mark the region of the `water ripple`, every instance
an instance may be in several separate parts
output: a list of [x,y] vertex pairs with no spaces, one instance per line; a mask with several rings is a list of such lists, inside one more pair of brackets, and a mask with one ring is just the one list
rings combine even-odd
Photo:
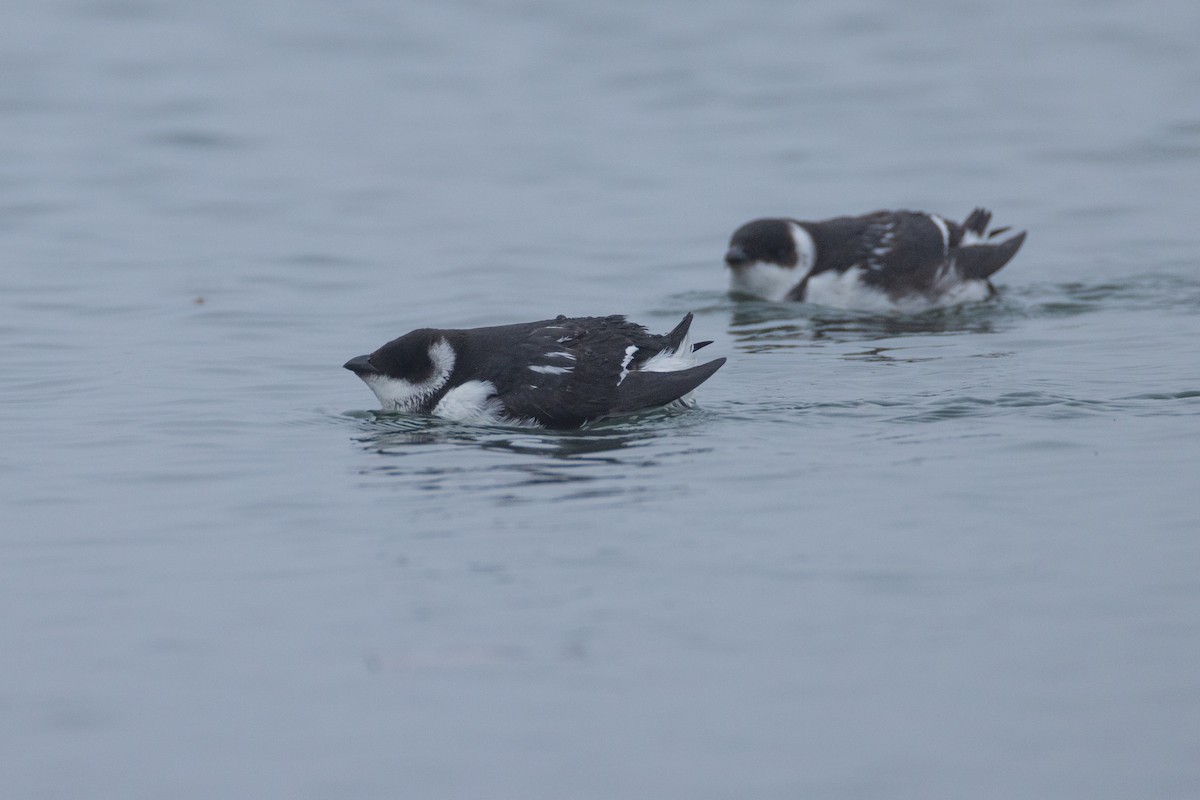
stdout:
[[[1093,283],[1075,282],[1002,287],[996,297],[983,302],[914,313],[857,312],[792,302],[737,301],[724,294],[694,292],[673,295],[670,310],[693,308],[698,313],[729,313],[728,332],[739,350],[754,353],[795,347],[817,341],[859,341],[936,334],[987,334],[1013,328],[1021,319],[1054,318],[1094,313],[1151,310],[1169,312],[1200,313],[1200,281],[1179,275],[1145,274],[1124,280]],[[885,351],[867,351],[862,357],[879,356]]]
[[350,412],[342,418],[354,420],[359,432],[352,439],[363,451],[379,459],[359,468],[360,475],[404,484],[421,491],[449,490],[483,493],[504,504],[620,497],[626,500],[646,494],[648,487],[633,478],[642,469],[661,466],[666,459],[709,449],[693,447],[686,435],[681,442],[663,434],[680,433],[702,424],[703,411],[671,412],[662,411],[619,420],[599,422],[574,432],[464,424],[435,418],[367,412]]
[[[962,396],[938,399],[915,408],[909,407],[905,412],[891,418],[896,422],[935,422],[966,417],[983,417],[1010,414],[1058,419],[1119,413],[1137,416],[1162,415],[1200,415],[1200,390],[1184,390],[1178,392],[1158,393],[1100,399],[1073,396],[1048,392],[1027,391],[1007,393],[992,397]],[[1175,403],[1174,408],[1163,408],[1163,402]]]

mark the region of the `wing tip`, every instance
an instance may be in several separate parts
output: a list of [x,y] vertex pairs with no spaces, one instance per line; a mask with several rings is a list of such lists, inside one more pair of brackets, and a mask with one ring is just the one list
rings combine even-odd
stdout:
[[959,250],[956,259],[961,274],[968,279],[986,280],[1006,265],[1021,248],[1027,236],[1027,231],[1022,231],[999,243],[978,244]]
[[620,394],[612,413],[629,413],[668,405],[693,391],[706,381],[727,362],[726,357],[720,357],[688,369],[665,372],[631,371],[620,385]]

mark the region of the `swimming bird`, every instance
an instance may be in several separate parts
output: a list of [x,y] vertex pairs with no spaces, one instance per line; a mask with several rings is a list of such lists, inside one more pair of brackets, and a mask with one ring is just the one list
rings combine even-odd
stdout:
[[428,413],[453,420],[538,425],[551,428],[576,428],[592,420],[665,406],[691,406],[690,393],[726,363],[723,357],[699,365],[693,352],[712,342],[690,343],[689,330],[693,316],[689,312],[669,334],[657,335],[619,315],[596,317],[557,317],[550,320],[475,329],[417,329],[384,345],[371,354],[351,358],[344,366],[362,379],[378,398],[384,411]]
[[936,214],[908,211],[878,211],[861,216],[844,216],[814,223],[781,217],[757,219],[740,226],[732,236],[724,259],[731,271],[730,292],[773,301],[792,300],[846,308],[885,309],[916,309],[986,299],[996,293],[990,278],[1014,256],[1027,236],[1023,231],[1000,241],[1000,237],[1011,228],[988,229],[992,213],[976,207],[961,225]]

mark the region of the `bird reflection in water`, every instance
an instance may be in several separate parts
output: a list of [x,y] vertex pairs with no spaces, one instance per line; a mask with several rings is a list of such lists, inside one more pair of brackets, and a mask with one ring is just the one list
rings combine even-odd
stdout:
[[[664,411],[596,423],[571,431],[460,424],[432,417],[357,411],[349,415],[358,421],[360,432],[352,438],[364,451],[383,458],[359,470],[364,475],[415,479],[419,489],[438,490],[452,486],[480,490],[502,490],[514,502],[535,497],[513,492],[520,487],[577,485],[552,499],[625,495],[636,491],[640,483],[629,479],[640,469],[657,466],[663,454],[646,447],[660,438],[664,430],[690,426],[698,413]],[[469,449],[494,455],[490,458],[469,457]]]
[[741,302],[732,307],[729,331],[738,349],[753,352],[803,346],[807,343],[824,340],[837,341],[873,340],[903,336],[946,333],[989,333],[995,330],[997,320],[1006,314],[1006,306],[997,299],[960,307],[931,310],[918,314],[856,312],[795,303]]

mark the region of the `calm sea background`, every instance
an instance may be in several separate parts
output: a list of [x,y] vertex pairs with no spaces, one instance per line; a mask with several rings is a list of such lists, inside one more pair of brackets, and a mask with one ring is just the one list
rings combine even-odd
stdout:
[[[1176,2],[616,2],[17,0],[6,5],[0,39],[0,778],[5,798],[1065,798],[1085,800],[1200,797],[1200,3]],[[502,324],[562,314],[622,314],[665,331],[687,310],[728,365],[700,390],[697,412],[658,414],[563,434],[374,415],[375,398],[341,363],[415,327]],[[721,257],[730,231],[757,215],[817,218],[901,206],[961,217],[977,204],[1031,235],[989,304],[918,316],[884,317],[729,300]]]

